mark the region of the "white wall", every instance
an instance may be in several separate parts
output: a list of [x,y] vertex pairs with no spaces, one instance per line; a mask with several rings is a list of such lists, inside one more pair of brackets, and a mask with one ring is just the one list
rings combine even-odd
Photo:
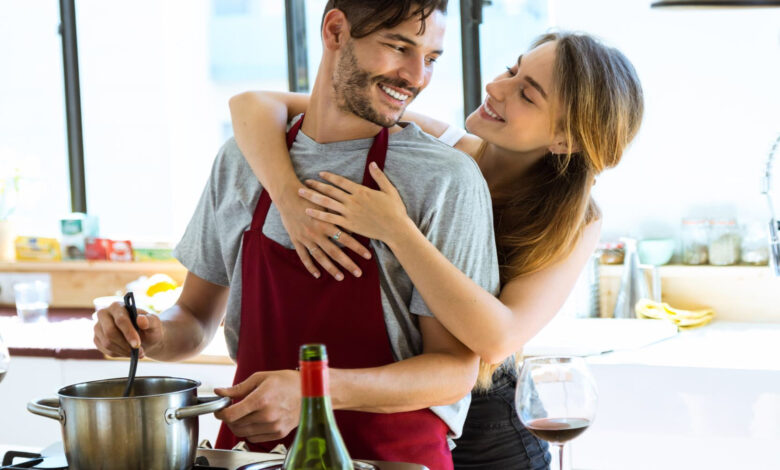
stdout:
[[759,194],[759,181],[770,146],[780,131],[780,9],[714,9],[700,10],[650,9],[650,0],[551,0],[551,21],[560,28],[580,30],[595,34],[624,52],[636,67],[644,88],[646,111],[641,132],[619,166],[599,177],[593,192],[605,212],[603,239],[624,235],[647,237],[675,235],[679,230],[680,218],[686,215],[705,216],[732,215],[744,222],[753,217],[765,218],[765,205]]

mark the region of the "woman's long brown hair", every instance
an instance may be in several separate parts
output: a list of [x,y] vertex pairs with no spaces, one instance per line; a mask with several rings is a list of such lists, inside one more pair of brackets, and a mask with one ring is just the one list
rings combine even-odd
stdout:
[[[546,155],[532,166],[510,191],[493,195],[494,223],[502,286],[516,278],[536,272],[566,258],[572,251],[587,225],[600,218],[601,212],[590,195],[596,174],[619,163],[625,149],[638,132],[643,114],[643,91],[633,66],[619,50],[604,45],[589,35],[564,32],[541,35],[533,44],[532,49],[548,42],[556,41],[556,55],[553,74],[552,109],[561,109],[561,114],[550,126],[566,135],[567,153]],[[489,388],[494,372],[498,366],[481,363],[477,389]]]

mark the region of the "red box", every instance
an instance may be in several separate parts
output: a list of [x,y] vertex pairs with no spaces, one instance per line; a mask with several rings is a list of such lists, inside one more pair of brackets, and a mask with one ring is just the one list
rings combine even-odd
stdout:
[[85,258],[88,260],[109,260],[108,255],[110,248],[111,240],[102,238],[88,237],[85,241]]
[[122,261],[126,262],[133,261],[132,243],[128,240],[110,240],[110,248],[108,252],[108,259],[112,261]]
[[113,240],[102,238],[91,237],[86,239],[85,248],[85,256],[87,260],[99,260],[122,261],[126,262],[133,261],[132,243],[128,240]]

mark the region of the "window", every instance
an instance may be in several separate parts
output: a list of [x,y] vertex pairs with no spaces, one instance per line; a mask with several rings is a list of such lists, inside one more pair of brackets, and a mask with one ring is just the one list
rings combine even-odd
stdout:
[[0,179],[9,178],[18,170],[22,178],[21,189],[12,218],[20,235],[55,236],[59,234],[58,219],[70,211],[70,200],[61,40],[58,31],[60,15],[57,2],[0,2],[0,61],[4,70],[0,75],[0,173]]
[[232,133],[228,105],[229,96],[248,89],[287,90],[284,3],[278,0],[166,1],[145,0],[126,4],[120,9],[116,3],[93,0],[80,0],[76,4],[81,81],[86,183],[89,213],[99,216],[102,236],[139,241],[177,241],[190,219],[218,149]]

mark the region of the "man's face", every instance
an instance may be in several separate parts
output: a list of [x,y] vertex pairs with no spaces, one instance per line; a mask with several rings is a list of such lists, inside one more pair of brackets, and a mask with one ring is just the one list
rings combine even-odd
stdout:
[[432,75],[433,64],[443,51],[443,41],[446,19],[443,13],[436,10],[425,20],[425,32],[419,35],[420,25],[419,16],[415,16],[393,28],[380,30],[360,39],[348,38],[338,58],[333,80],[338,106],[344,111],[352,113],[363,119],[384,127],[392,127],[400,120],[407,106],[428,84]]

